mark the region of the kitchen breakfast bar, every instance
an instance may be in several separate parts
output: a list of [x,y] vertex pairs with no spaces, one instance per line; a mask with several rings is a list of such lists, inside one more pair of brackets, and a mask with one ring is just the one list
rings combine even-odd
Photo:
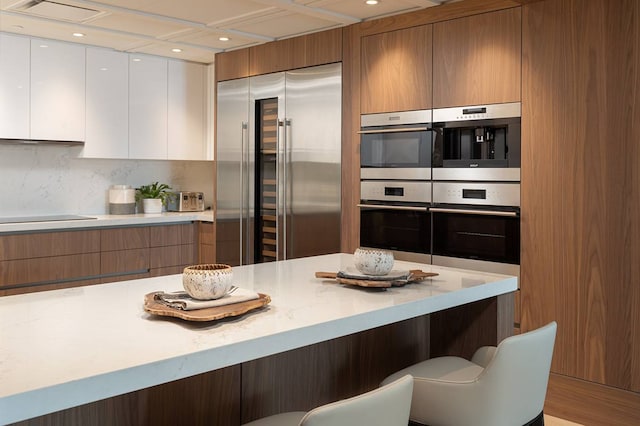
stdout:
[[234,425],[281,411],[302,410],[371,389],[392,372],[421,359],[446,354],[469,356],[478,345],[495,344],[513,332],[513,293],[518,288],[517,277],[397,261],[395,270],[419,269],[439,274],[427,280],[385,290],[347,286],[314,276],[317,271],[336,272],[354,267],[352,254],[335,254],[233,268],[235,286],[270,295],[271,304],[240,316],[208,322],[196,322],[149,314],[142,308],[146,293],[183,290],[181,274],[0,298],[0,424],[86,424],[96,425],[185,424]]

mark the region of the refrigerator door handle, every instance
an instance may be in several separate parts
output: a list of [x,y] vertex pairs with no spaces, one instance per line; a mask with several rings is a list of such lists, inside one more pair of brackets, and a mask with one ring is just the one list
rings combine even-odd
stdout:
[[283,251],[282,246],[285,239],[282,230],[283,221],[281,218],[282,213],[284,210],[283,192],[284,172],[283,162],[284,156],[284,120],[277,120],[276,141],[277,141],[276,154],[276,235],[276,260],[283,260],[282,253]]
[[245,208],[245,192],[249,191],[244,191],[245,175],[246,168],[248,167],[248,162],[245,157],[248,153],[248,149],[245,150],[245,145],[248,145],[248,122],[242,122],[241,139],[241,150],[240,173],[241,202],[240,205],[240,237],[239,252],[240,250],[239,263],[241,267],[244,263],[244,259],[243,256],[244,252],[243,248],[244,244],[244,230]]
[[289,198],[288,198],[290,189],[289,184],[289,176],[288,169],[291,165],[291,161],[289,157],[291,154],[289,147],[289,140],[288,138],[291,127],[291,119],[284,118],[284,127],[283,148],[284,152],[283,173],[283,179],[284,183],[283,188],[284,193],[283,200],[283,206],[284,210],[283,219],[284,241],[283,246],[283,259],[285,260],[288,258],[287,243],[291,230],[288,229],[287,221],[289,204]]

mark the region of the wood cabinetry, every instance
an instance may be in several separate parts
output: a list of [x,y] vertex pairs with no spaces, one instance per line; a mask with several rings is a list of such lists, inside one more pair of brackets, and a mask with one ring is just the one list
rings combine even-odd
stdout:
[[640,5],[637,1],[577,0],[549,0],[523,5],[522,236],[521,264],[522,330],[526,331],[552,320],[559,322],[546,410],[549,414],[564,413],[567,418],[585,424],[637,425],[640,417],[640,265],[640,174],[637,166],[640,161],[640,109],[634,106],[640,97],[640,46]]
[[215,55],[215,77],[216,81],[225,81],[235,79],[249,77],[249,48],[244,49],[226,52],[222,52]]
[[432,65],[432,25],[424,25],[416,27],[373,35],[362,38],[361,83],[361,114],[426,109],[431,109]]
[[158,232],[153,231],[150,235],[150,261],[149,268],[151,276],[181,273],[185,266],[191,265],[197,262],[197,247],[196,224],[185,224],[165,226]]
[[99,231],[71,231],[67,232],[51,232],[32,234],[0,235],[0,296],[66,287],[99,283],[98,276],[100,272],[100,258]]
[[342,29],[340,28],[288,39],[280,40],[240,50],[216,54],[216,77],[217,82],[313,66],[338,62],[342,61]]
[[521,101],[521,8],[514,8],[436,23],[433,27],[433,104],[434,108],[468,105],[488,104]]
[[211,263],[216,263],[215,228],[214,223],[203,222],[199,222],[198,227],[198,239],[199,245],[198,262],[202,264]]
[[140,278],[154,276],[179,273],[187,266],[197,262],[196,223],[126,227],[53,232],[40,232],[24,234],[0,235],[0,296]]
[[342,61],[342,29],[335,29],[264,44],[249,48],[249,74],[252,76],[301,68]]

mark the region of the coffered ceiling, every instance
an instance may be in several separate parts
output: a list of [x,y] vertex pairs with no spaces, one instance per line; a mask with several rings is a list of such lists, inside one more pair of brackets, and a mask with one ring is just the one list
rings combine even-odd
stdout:
[[[432,7],[453,0],[381,0],[375,5],[367,5],[364,0],[103,0],[99,1],[81,0],[0,0],[0,31],[61,40],[111,48],[121,51],[147,53],[205,63],[212,63],[216,52],[241,48],[271,41],[348,25],[366,20]],[[73,36],[79,32],[83,37]],[[178,53],[172,49],[182,49]]]

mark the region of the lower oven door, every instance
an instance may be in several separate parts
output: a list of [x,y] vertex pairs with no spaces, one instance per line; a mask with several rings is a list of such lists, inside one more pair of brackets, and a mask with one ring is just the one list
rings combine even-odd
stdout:
[[366,247],[382,248],[392,250],[396,259],[414,261],[424,263],[431,263],[431,220],[428,206],[423,206],[364,204],[359,204],[360,210],[360,245]]
[[507,209],[501,208],[491,209],[464,208],[459,206],[451,207],[439,207],[431,207],[433,226],[433,236],[432,259],[433,264],[492,272],[519,276],[520,250],[520,218],[518,209]]

